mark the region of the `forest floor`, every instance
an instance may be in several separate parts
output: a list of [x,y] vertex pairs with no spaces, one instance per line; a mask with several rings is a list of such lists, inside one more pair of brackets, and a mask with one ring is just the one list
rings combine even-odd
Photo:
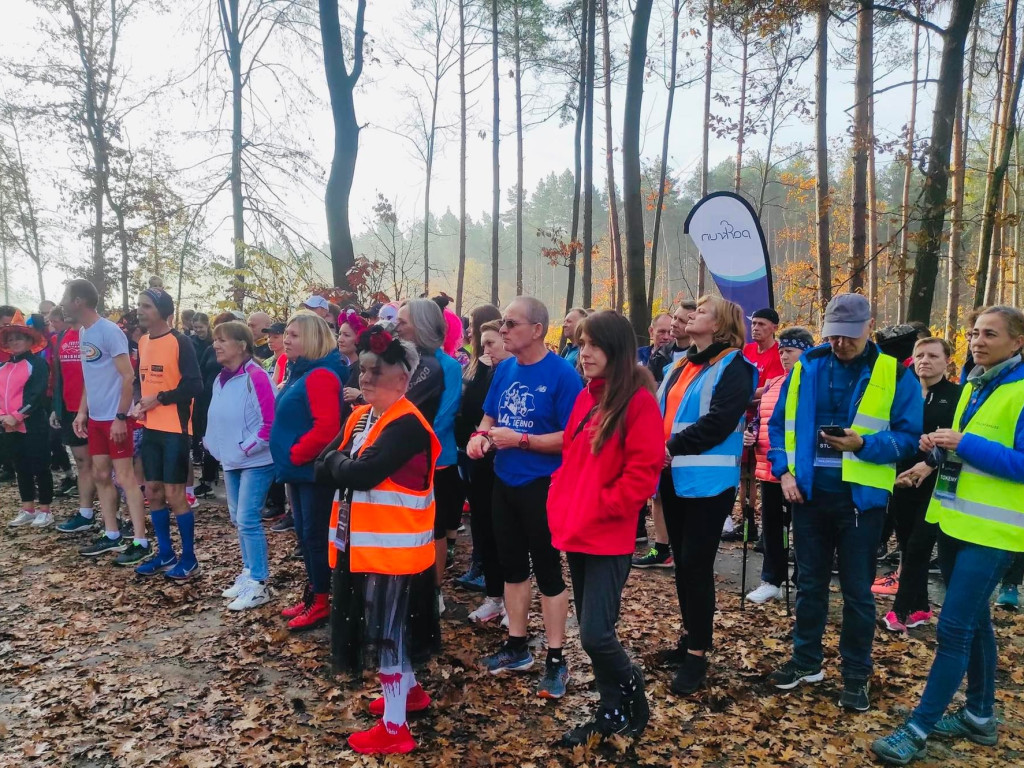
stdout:
[[[679,622],[671,570],[633,571],[624,594],[620,634],[628,650],[645,667],[652,710],[650,726],[638,744],[616,743],[571,751],[554,745],[561,733],[586,717],[596,700],[593,678],[571,616],[567,652],[573,679],[568,696],[557,704],[534,696],[541,664],[524,676],[495,678],[481,671],[476,660],[501,642],[500,628],[471,626],[465,618],[480,596],[445,586],[448,610],[442,622],[444,649],[419,678],[438,703],[410,723],[420,748],[410,755],[382,760],[358,756],[346,748],[345,736],[373,724],[365,708],[378,689],[369,674],[362,683],[331,676],[327,629],[299,636],[287,632],[277,611],[296,596],[302,564],[288,558],[293,542],[291,534],[270,534],[273,602],[242,614],[229,612],[219,594],[239,568],[236,539],[222,502],[205,502],[196,517],[202,577],[183,585],[138,579],[131,571],[76,556],[81,537],[5,527],[18,508],[14,488],[0,488],[0,766],[215,768],[219,766],[511,766],[522,768],[608,764],[638,766],[870,766],[869,742],[900,724],[919,697],[934,651],[934,625],[913,631],[909,639],[877,631],[871,712],[851,714],[838,708],[837,634],[832,623],[826,635],[826,681],[782,694],[766,684],[766,674],[788,658],[790,622],[781,603],[740,609],[736,586],[740,545],[723,545],[719,559],[719,609],[709,688],[689,699],[669,693],[670,673],[653,668],[653,653],[677,639]],[[932,740],[924,766],[1008,766],[1024,764],[1024,615],[999,613],[995,620],[1000,652],[997,711],[1004,722],[996,748]],[[469,557],[470,537],[463,536],[454,573],[462,573]],[[536,644],[541,642],[542,628],[536,611],[530,621]],[[747,583],[755,586],[760,558],[752,559]],[[838,620],[840,599],[835,594],[832,615]]]

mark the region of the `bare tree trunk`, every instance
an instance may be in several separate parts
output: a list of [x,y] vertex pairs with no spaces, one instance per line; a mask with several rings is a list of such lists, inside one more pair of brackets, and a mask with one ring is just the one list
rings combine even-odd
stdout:
[[975,308],[994,301],[996,288],[994,277],[997,275],[999,252],[992,246],[997,222],[997,213],[1000,209],[1003,183],[1009,164],[1010,154],[1016,134],[1016,116],[1022,78],[1024,74],[1024,46],[1015,70],[1014,63],[1016,28],[1016,0],[1011,0],[1007,7],[1005,72],[1002,90],[1002,109],[993,126],[993,141],[998,130],[1001,138],[998,153],[987,188],[980,241],[978,268],[976,276]]
[[[904,173],[901,202],[901,237],[899,254],[897,262],[897,323],[903,323],[906,319],[907,270],[910,238],[910,190],[914,166],[913,157],[916,123],[916,115],[918,96],[919,61],[920,39],[920,25],[913,23],[913,31],[911,104],[907,132],[907,140],[905,148]],[[920,13],[919,3],[916,10]]]
[[645,244],[643,218],[643,201],[641,192],[640,143],[640,127],[642,116],[643,80],[647,54],[647,39],[653,0],[636,0],[631,33],[623,129],[623,186],[629,298],[629,318],[638,342],[647,343],[650,313],[645,292],[645,270],[644,266]]
[[734,191],[738,194],[740,193],[742,177],[741,178],[745,132],[745,119],[749,58],[749,33],[744,22],[744,28],[742,40],[742,48],[739,113],[737,137],[737,146],[735,168]]
[[605,94],[606,152],[606,171],[609,200],[609,212],[610,222],[609,237],[613,279],[616,288],[613,292],[613,306],[619,313],[623,310],[625,287],[623,269],[617,197],[614,168],[611,96],[611,66],[610,39],[608,15],[608,0],[602,0],[603,61]]
[[[671,122],[677,78],[677,65],[679,30],[679,20],[681,0],[673,0],[673,11],[672,38],[670,60],[671,73],[669,78],[668,95],[662,142],[660,174],[652,236],[651,257],[648,291],[648,311],[651,312],[653,306],[657,261],[657,254],[661,229],[661,223],[664,204],[668,159],[667,159]],[[666,295],[671,291],[667,280],[665,285]]]
[[870,0],[860,0],[858,13],[854,119],[853,123],[853,185],[851,211],[851,242],[848,262],[849,278],[849,291],[862,293],[864,286],[864,276],[866,241],[867,201],[867,172],[869,141],[869,105],[873,84],[873,6]]
[[1010,272],[1012,281],[1012,305],[1020,308],[1021,298],[1020,282],[1021,274],[1022,209],[1021,202],[1021,165],[1022,157],[1020,140],[1015,143],[1015,172],[1014,195],[1014,212],[1016,221],[1014,227],[1014,241],[1012,259],[1012,264]]
[[[319,0],[319,12],[325,71],[335,132],[331,169],[325,192],[325,204],[332,265],[332,279],[336,287],[349,288],[348,273],[355,261],[349,217],[349,201],[357,161],[360,127],[356,117],[353,93],[362,72],[365,35],[364,25],[366,0],[358,0],[354,32],[352,68],[349,72],[345,59],[338,9],[338,0]],[[240,234],[236,229],[236,238],[245,236],[243,230]]]
[[465,51],[465,35],[466,27],[465,10],[467,0],[459,0],[459,23],[460,27],[459,46],[459,83],[460,105],[460,169],[459,216],[459,248],[455,313],[462,317],[462,312],[466,259],[467,229],[466,220],[467,136],[467,121]]
[[877,315],[879,280],[878,260],[879,256],[877,230],[878,219],[877,212],[877,197],[874,119],[874,98],[872,94],[869,106],[869,133],[870,141],[868,149],[867,202],[867,253],[868,295],[873,317]]
[[938,270],[938,260],[946,213],[951,145],[957,98],[962,87],[965,42],[968,35],[976,4],[975,0],[952,0],[948,25],[944,38],[934,108],[931,141],[927,151],[927,167],[922,198],[921,226],[911,292],[908,302],[907,320],[929,323]]
[[491,250],[492,269],[491,280],[491,303],[497,306],[499,302],[498,280],[500,193],[499,162],[500,134],[499,89],[499,58],[498,51],[499,41],[498,34],[499,4],[498,0],[492,0],[491,7],[492,35],[492,77],[493,99],[492,128],[492,217]]
[[516,269],[517,295],[523,295],[523,207],[524,203],[523,134],[522,111],[522,79],[520,6],[517,2],[514,6],[514,40],[515,52],[514,71],[516,118],[517,163],[517,182],[515,219],[516,225]]
[[568,259],[568,277],[565,308],[566,315],[574,305],[577,263],[582,175],[582,139],[585,104],[586,53],[586,29],[584,23],[580,39],[580,77],[575,119],[574,144],[574,186]]
[[[708,194],[710,122],[712,75],[712,59],[715,6],[714,0],[708,0],[705,60],[705,80],[702,151],[701,180],[701,199]],[[705,295],[706,285],[706,268],[702,256],[698,256],[699,263],[698,272],[697,291],[700,296]]]
[[953,180],[952,200],[953,204],[950,232],[946,317],[946,339],[952,341],[958,326],[959,319],[960,293],[964,254],[962,244],[966,165],[968,154],[966,137],[969,133],[979,34],[980,10],[976,10],[972,31],[971,51],[969,60],[966,89],[962,91],[958,99],[953,138],[954,154],[956,165]]
[[830,193],[828,169],[827,114],[828,32],[829,0],[819,0],[817,20],[817,49],[815,83],[816,93],[816,226],[819,286],[818,291],[819,310],[823,311],[832,295],[830,240]]
[[584,307],[590,307],[592,302],[593,274],[592,262],[593,258],[593,129],[596,30],[596,4],[599,0],[586,0],[587,53],[585,83],[585,104],[583,178],[583,241],[582,298]]

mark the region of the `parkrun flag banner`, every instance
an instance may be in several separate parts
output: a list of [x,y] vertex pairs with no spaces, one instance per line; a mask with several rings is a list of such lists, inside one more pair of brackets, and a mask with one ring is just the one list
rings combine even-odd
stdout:
[[745,199],[731,192],[715,192],[703,198],[691,210],[684,225],[684,232],[688,233],[698,248],[705,263],[723,297],[740,305],[746,317],[761,308],[774,307],[774,298],[771,269],[767,246],[759,221],[753,209]]

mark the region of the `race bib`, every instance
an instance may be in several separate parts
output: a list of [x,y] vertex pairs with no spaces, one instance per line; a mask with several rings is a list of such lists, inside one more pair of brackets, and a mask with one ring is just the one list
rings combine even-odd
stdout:
[[337,492],[336,496],[338,507],[338,519],[335,531],[334,545],[338,550],[343,552],[347,550],[347,546],[350,518],[350,505],[348,501],[340,499]]
[[955,453],[951,453],[943,462],[939,469],[934,492],[934,497],[945,500],[953,500],[956,496],[957,487],[963,464]]
[[833,427],[835,425],[825,425],[819,426],[816,433],[817,440],[814,464],[815,467],[827,467],[834,468],[842,466],[842,452],[825,441],[821,434],[823,430]]

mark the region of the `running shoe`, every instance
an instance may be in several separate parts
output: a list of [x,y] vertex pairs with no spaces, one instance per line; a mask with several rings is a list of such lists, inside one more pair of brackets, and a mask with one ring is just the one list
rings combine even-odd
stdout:
[[487,597],[477,609],[470,613],[468,617],[470,622],[477,623],[485,623],[504,615],[505,611],[503,598]]
[[969,714],[965,706],[956,712],[941,718],[932,730],[932,734],[948,738],[960,739],[965,738],[985,746],[995,746],[998,740],[997,727],[997,721],[995,717],[990,717],[984,724],[979,724]]
[[200,572],[199,566],[197,561],[194,558],[190,563],[180,559],[178,563],[164,573],[165,578],[171,580],[180,582],[189,580],[198,576]]
[[114,564],[118,566],[132,566],[140,563],[151,557],[152,549],[150,546],[143,546],[136,543],[132,540],[126,547],[123,553],[114,559]]
[[895,573],[891,573],[875,580],[871,588],[872,593],[878,595],[896,595],[899,588],[899,578]]
[[670,568],[674,566],[674,561],[670,549],[667,547],[662,548],[655,543],[648,551],[645,555],[640,556],[634,555],[632,559],[632,566],[643,569],[650,568]]
[[284,515],[278,522],[271,526],[270,530],[273,532],[278,533],[290,531],[294,530],[294,520],[293,516],[289,514],[290,515]]
[[883,622],[886,628],[890,631],[905,634],[907,630],[907,625],[898,617],[894,611],[890,611],[883,617]]
[[757,588],[746,595],[746,600],[756,604],[763,604],[771,600],[779,599],[782,595],[782,590],[776,586],[766,582],[762,582]]
[[790,690],[802,683],[816,683],[821,681],[825,676],[820,666],[816,669],[804,668],[791,659],[769,676],[769,682],[775,687],[781,690]]
[[839,702],[840,706],[846,709],[861,712],[870,710],[869,683],[866,679],[844,679],[844,687]]
[[484,667],[490,674],[495,675],[505,671],[514,671],[518,672],[525,671],[531,668],[534,662],[534,658],[528,647],[524,646],[517,650],[513,650],[506,641],[496,653],[483,657],[482,662]]
[[238,595],[227,606],[228,609],[234,611],[241,611],[253,608],[265,604],[270,601],[270,596],[265,585],[259,582],[250,579],[246,581]]
[[26,510],[20,510],[18,515],[8,522],[8,527],[20,527],[33,524],[36,516],[35,512],[30,512]]
[[[197,496],[193,493],[186,492],[186,500],[188,504],[191,509],[195,509],[198,505],[198,501]],[[147,504],[148,506],[148,499]]]
[[913,612],[907,617],[906,624],[907,629],[912,628],[926,624],[930,622],[933,616],[931,609],[926,611],[917,611]]
[[31,522],[31,527],[36,528],[44,528],[53,525],[54,519],[52,513],[37,512],[35,515],[35,519]]
[[126,537],[120,536],[116,539],[111,539],[104,534],[95,539],[92,544],[78,550],[80,555],[88,557],[96,557],[108,553],[120,553],[124,552],[128,545]]
[[893,765],[905,765],[917,758],[927,757],[926,740],[920,737],[915,729],[911,728],[909,723],[901,726],[888,736],[877,739],[871,744],[871,751],[884,762]]
[[54,496],[65,497],[70,495],[71,491],[77,489],[77,478],[69,476],[64,476],[61,481],[58,487],[54,492]]
[[175,554],[171,552],[166,555],[158,551],[155,555],[140,565],[135,570],[136,574],[140,576],[147,577],[165,573],[176,566],[178,564],[178,560]]
[[567,664],[564,660],[554,664],[546,662],[545,673],[538,686],[537,695],[542,698],[553,699],[561,699],[566,694],[569,673]]
[[69,518],[56,526],[56,530],[61,533],[77,533],[83,531],[92,529],[94,525],[94,519],[83,517],[79,511]]
[[247,582],[250,581],[250,571],[246,567],[236,578],[231,586],[222,591],[221,596],[227,599],[235,599],[241,594]]
[[996,606],[1008,610],[1016,610],[1019,605],[1018,585],[1003,585],[996,600]]
[[384,721],[380,720],[370,729],[352,734],[348,738],[348,745],[354,751],[361,754],[406,754],[416,749],[416,743],[411,735],[408,725],[404,723],[393,732],[389,730]]

